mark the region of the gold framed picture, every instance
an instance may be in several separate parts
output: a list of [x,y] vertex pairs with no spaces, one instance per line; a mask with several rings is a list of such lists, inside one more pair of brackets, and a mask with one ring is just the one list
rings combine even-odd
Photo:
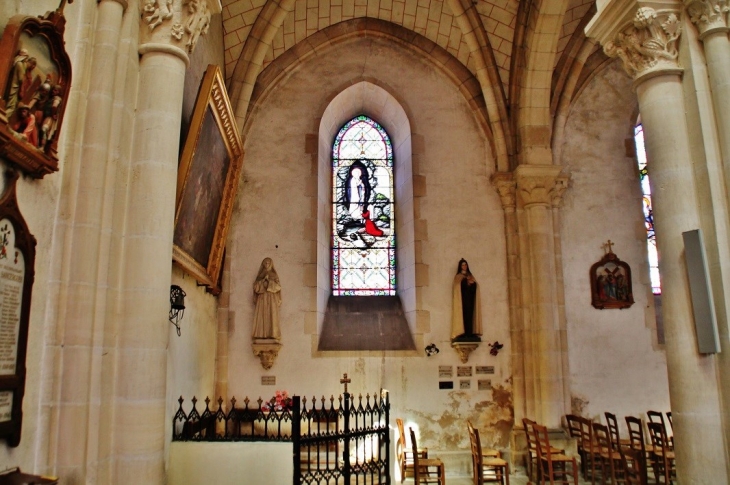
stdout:
[[0,39],[0,154],[31,177],[41,178],[58,170],[58,143],[71,85],[71,63],[64,46],[64,19],[61,7],[43,17],[15,16],[10,19]]
[[215,65],[209,65],[203,77],[191,119],[190,127],[179,163],[173,245],[173,260],[200,283],[207,286],[215,293],[219,290],[219,278],[228,229],[243,159],[243,148],[220,68]]

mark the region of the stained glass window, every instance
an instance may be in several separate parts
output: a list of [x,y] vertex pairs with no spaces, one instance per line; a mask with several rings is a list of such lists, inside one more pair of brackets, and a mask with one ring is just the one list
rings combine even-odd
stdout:
[[333,144],[332,159],[333,168],[332,253],[332,290],[334,296],[368,295],[396,295],[395,255],[393,160],[392,145],[386,132],[379,124],[367,116],[361,115],[347,122],[340,130]]
[[650,276],[652,291],[655,295],[661,295],[661,287],[659,270],[658,265],[658,256],[654,226],[652,203],[646,154],[645,150],[643,128],[639,123],[635,128],[634,133],[640,178],[640,182],[643,195],[643,208],[646,231],[647,231],[647,242]]

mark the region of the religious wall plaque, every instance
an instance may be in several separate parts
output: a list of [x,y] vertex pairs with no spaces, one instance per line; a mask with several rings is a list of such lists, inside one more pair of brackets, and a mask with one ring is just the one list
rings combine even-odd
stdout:
[[62,0],[59,8],[40,17],[18,15],[11,18],[5,27],[0,43],[0,155],[32,177],[39,178],[58,170],[57,146],[71,85],[71,64],[64,46],[65,19],[62,12],[67,0]]
[[608,248],[602,259],[592,265],[590,269],[591,303],[596,309],[623,309],[632,306],[634,302],[633,297],[631,271],[630,266],[625,262],[620,260],[612,250],[613,244],[610,239],[604,246]]
[[445,378],[452,377],[453,375],[453,366],[439,366],[439,377],[441,378]]
[[9,445],[15,447],[20,441],[22,418],[22,402],[25,385],[25,365],[31,295],[34,278],[35,239],[30,233],[17,205],[16,190],[17,172],[11,172],[6,191],[0,200],[0,439],[6,439]]
[[276,376],[261,376],[261,385],[271,386],[276,385]]
[[459,383],[460,387],[458,387],[462,390],[466,390],[471,389],[471,381],[469,380],[460,380]]

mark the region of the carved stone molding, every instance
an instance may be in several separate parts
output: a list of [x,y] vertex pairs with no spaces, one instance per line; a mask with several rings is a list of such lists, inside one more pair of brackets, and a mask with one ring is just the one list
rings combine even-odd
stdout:
[[140,45],[166,45],[175,47],[186,53],[192,52],[200,37],[208,32],[212,15],[221,12],[220,0],[142,0],[140,4]]
[[562,174],[557,177],[553,188],[550,193],[551,201],[553,207],[556,208],[560,206],[562,202],[564,194],[568,187],[570,176],[566,174]]
[[261,364],[265,370],[269,370],[274,364],[282,345],[277,339],[254,339],[252,345],[254,355],[260,358]]
[[528,207],[532,205],[541,205],[550,206],[554,205],[553,199],[561,196],[567,186],[567,176],[559,176],[563,167],[552,165],[521,165],[514,171],[516,182],[517,191],[524,207]]
[[451,346],[458,354],[462,363],[467,363],[469,356],[472,352],[478,348],[479,344],[478,342],[452,342]]
[[504,209],[514,209],[516,206],[516,183],[511,172],[497,172],[492,175],[491,182],[496,189],[500,197]]
[[728,0],[690,0],[686,2],[687,12],[692,23],[698,28],[701,40],[706,36],[715,32],[728,32],[727,17],[729,9]]
[[604,52],[610,57],[617,57],[621,59],[626,72],[636,80],[640,78],[663,73],[667,71],[677,72],[681,70],[678,61],[677,43],[681,32],[680,11],[671,9],[657,10],[650,7],[641,7],[636,10],[632,23],[616,33],[612,40],[604,44]]

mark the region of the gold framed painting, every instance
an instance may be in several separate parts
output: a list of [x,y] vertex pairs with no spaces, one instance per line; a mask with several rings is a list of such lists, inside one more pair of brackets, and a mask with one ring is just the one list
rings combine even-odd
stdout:
[[174,235],[173,240],[173,260],[200,283],[207,286],[215,293],[219,290],[219,279],[228,229],[243,159],[243,148],[220,68],[215,65],[209,65],[203,77],[191,119],[189,132],[183,148],[178,171]]

